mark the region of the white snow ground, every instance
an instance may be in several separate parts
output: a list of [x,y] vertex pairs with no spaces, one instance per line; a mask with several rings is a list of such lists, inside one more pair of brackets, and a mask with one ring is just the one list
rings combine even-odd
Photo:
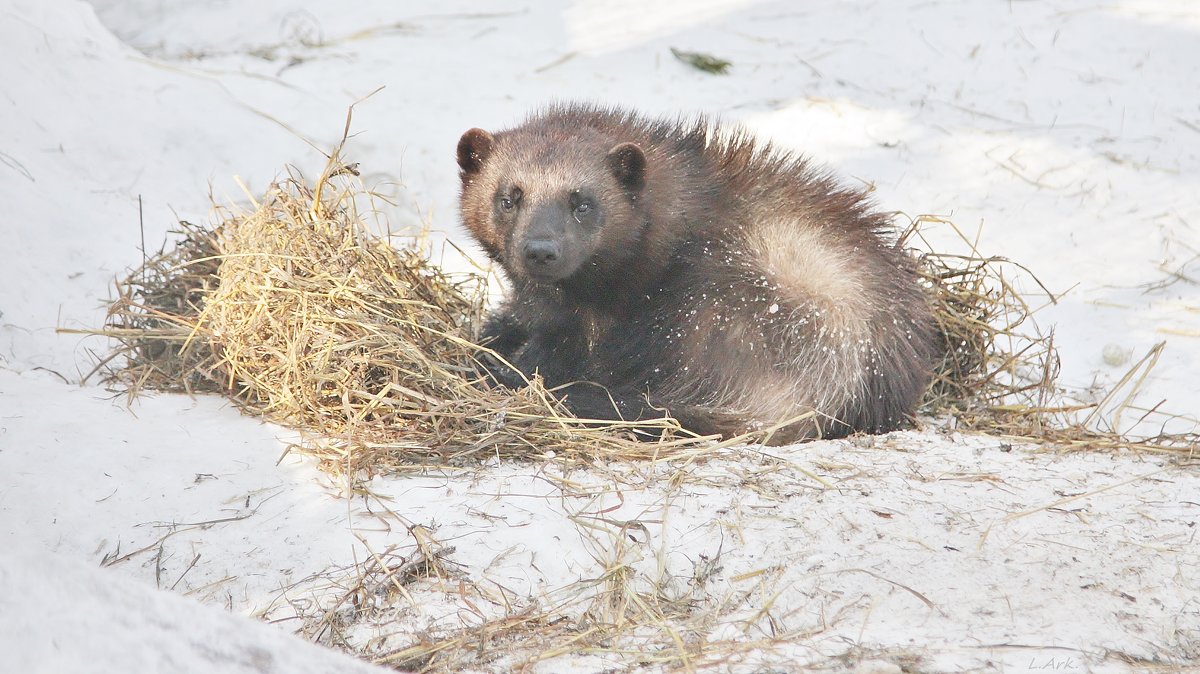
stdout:
[[221,672],[231,674],[369,674],[387,671],[301,640],[248,618],[222,613],[77,561],[36,549],[16,553],[0,552],[0,630],[6,637],[3,671],[27,674],[61,674],[65,672]]
[[[645,474],[645,486],[614,492],[604,473],[569,478],[609,490],[593,501],[562,494],[557,464],[488,466],[477,475],[374,480],[372,496],[349,499],[302,458],[279,459],[287,432],[243,417],[219,399],[148,395],[130,408],[94,384],[76,384],[105,343],[55,331],[100,326],[112,279],[139,260],[141,196],[146,246],[157,249],[176,219],[204,220],[210,191],[238,196],[234,174],[259,191],[289,162],[315,173],[323,160],[296,133],[327,149],[338,138],[347,105],[385,84],[387,88],[357,108],[351,154],[372,182],[398,182],[392,224],[455,228],[454,142],[469,126],[503,127],[550,99],[581,98],[629,105],[652,113],[709,112],[747,125],[780,145],[809,153],[850,179],[872,181],[883,208],[946,215],[970,230],[982,223],[982,249],[1026,263],[1053,290],[1075,289],[1039,319],[1055,326],[1066,384],[1084,389],[1114,382],[1128,364],[1107,364],[1102,353],[1140,355],[1161,339],[1169,344],[1138,402],[1194,415],[1200,402],[1200,7],[1186,0],[1131,2],[662,2],[447,2],[437,7],[369,0],[347,6],[298,0],[256,2],[6,0],[0,8],[0,425],[0,550],[0,586],[29,589],[0,598],[0,671],[74,671],[155,671],[133,637],[149,633],[133,604],[113,605],[107,625],[68,619],[63,602],[98,611],[113,593],[97,579],[157,586],[211,605],[180,623],[217,626],[216,608],[267,617],[293,630],[347,568],[375,553],[406,556],[425,533],[447,543],[461,576],[497,593],[466,604],[431,584],[345,633],[352,647],[402,646],[415,633],[476,621],[598,573],[617,557],[651,581],[724,616],[717,636],[757,642],[761,648],[708,668],[734,671],[905,667],[910,671],[1116,671],[1200,666],[1200,480],[1195,469],[1150,457],[1043,453],[982,437],[924,431],[859,442],[822,442],[773,452],[781,461],[740,457],[691,467],[687,490],[668,488],[669,466],[611,467]],[[688,70],[669,55],[670,46],[711,52],[735,63],[723,78]],[[534,671],[586,672],[621,666],[612,654],[576,654],[534,664]],[[636,524],[641,536],[586,539],[575,522],[587,515]],[[131,648],[97,650],[83,625]],[[211,671],[182,648],[174,671]],[[523,657],[516,652],[475,667],[502,672]],[[86,574],[57,555],[108,567]],[[153,599],[166,614],[178,602]]]

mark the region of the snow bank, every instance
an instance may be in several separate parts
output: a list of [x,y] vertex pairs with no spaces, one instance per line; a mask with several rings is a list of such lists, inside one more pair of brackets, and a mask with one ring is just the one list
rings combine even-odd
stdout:
[[173,595],[63,557],[42,552],[14,554],[0,551],[0,634],[5,634],[4,671],[28,674],[59,674],[67,672],[102,674],[155,673],[194,674],[326,674],[332,671],[347,674],[365,674],[389,671],[308,643],[271,626]]

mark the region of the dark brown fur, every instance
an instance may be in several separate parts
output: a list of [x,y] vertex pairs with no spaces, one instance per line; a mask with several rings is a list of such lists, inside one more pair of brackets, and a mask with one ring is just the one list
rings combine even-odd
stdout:
[[771,439],[776,442],[896,429],[913,412],[928,383],[933,341],[931,313],[909,258],[887,240],[888,218],[871,210],[862,193],[844,188],[802,159],[756,143],[742,130],[717,131],[703,119],[686,123],[647,120],[620,110],[573,105],[548,108],[515,128],[494,134],[472,128],[460,141],[457,153],[463,180],[461,207],[466,228],[508,275],[513,293],[484,330],[496,349],[525,373],[539,372],[550,386],[565,386],[566,403],[581,417],[641,419],[668,411],[695,432],[728,434],[775,426],[815,411],[818,416],[785,426]]

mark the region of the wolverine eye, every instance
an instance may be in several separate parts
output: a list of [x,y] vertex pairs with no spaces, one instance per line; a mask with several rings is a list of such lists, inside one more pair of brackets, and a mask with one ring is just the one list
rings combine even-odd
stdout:
[[569,194],[569,204],[572,210],[572,216],[575,220],[580,221],[582,217],[593,211],[595,205],[588,197],[583,194],[581,190],[576,189]]
[[503,194],[498,197],[498,203],[501,210],[508,212],[512,211],[517,204],[522,200],[523,192],[519,187],[513,187],[508,194]]

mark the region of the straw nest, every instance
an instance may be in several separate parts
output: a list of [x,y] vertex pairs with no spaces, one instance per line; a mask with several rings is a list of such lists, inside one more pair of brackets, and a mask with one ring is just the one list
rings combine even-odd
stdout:
[[[684,432],[672,419],[622,424],[573,418],[537,379],[517,392],[489,385],[478,360],[490,351],[476,342],[487,291],[482,274],[447,275],[431,259],[429,246],[414,238],[397,245],[370,232],[368,218],[377,211],[354,170],[334,155],[315,184],[292,172],[246,209],[220,208],[213,227],[182,223],[182,239],[119,282],[104,334],[117,339],[118,349],[101,364],[109,379],[132,395],[143,389],[223,393],[248,412],[299,430],[303,439],[295,446],[318,457],[322,468],[335,474],[364,475],[421,468],[475,465],[485,459],[557,456],[559,461],[634,460],[713,452],[755,439],[753,434],[716,443]],[[922,235],[929,226],[953,226],[935,218],[917,218],[903,240],[920,259],[923,278],[935,302],[943,353],[922,411],[954,418],[960,428],[982,429],[1021,439],[1049,440],[1070,446],[1140,446],[1161,451],[1192,451],[1196,438],[1161,438],[1135,442],[1111,432],[1097,432],[1064,416],[1087,407],[1063,405],[1054,383],[1057,367],[1052,336],[1038,330],[1029,307],[1011,283],[1013,276],[1032,277],[1018,265],[974,251],[954,255],[932,252]],[[634,441],[629,432],[635,427],[658,442]]]

